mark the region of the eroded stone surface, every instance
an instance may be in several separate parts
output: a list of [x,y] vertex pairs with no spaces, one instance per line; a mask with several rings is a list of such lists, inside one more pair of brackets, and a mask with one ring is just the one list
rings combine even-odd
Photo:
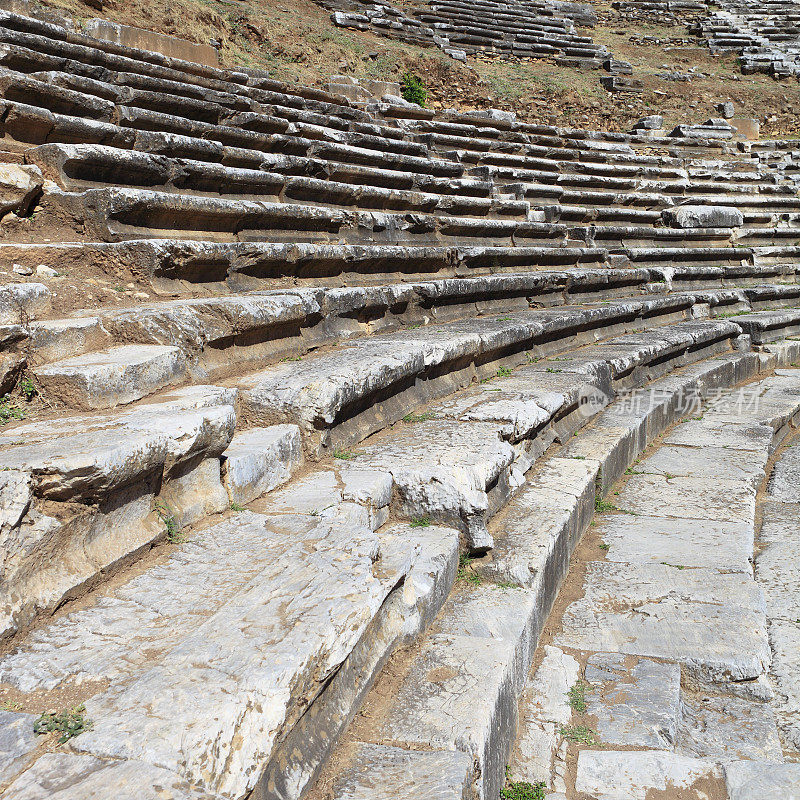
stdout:
[[547,786],[551,785],[553,758],[559,748],[560,729],[568,725],[572,712],[568,699],[568,692],[578,679],[580,666],[573,657],[552,646],[546,646],[544,658],[523,692],[519,703],[520,712],[519,729],[510,764],[510,772],[514,779],[534,783],[544,781]]
[[781,798],[781,800],[798,800],[800,796],[800,764],[788,764],[751,760],[744,760],[726,764],[724,770],[729,800],[754,800],[754,798]]
[[722,786],[721,771],[711,762],[686,757],[663,751],[623,752],[582,750],[579,754],[577,772],[576,791],[585,793],[598,800],[645,800],[656,792],[680,792],[688,800],[704,800],[708,795],[709,788]]
[[5,795],[16,800],[100,800],[108,795],[109,790],[113,787],[114,797],[120,800],[220,800],[219,796],[190,785],[173,772],[143,762],[129,761],[103,761],[88,755],[78,755],[70,753],[48,753],[42,757],[7,789]]
[[468,755],[459,751],[440,752],[417,752],[371,744],[360,744],[355,748],[352,764],[337,781],[333,791],[334,800],[391,800],[402,797],[418,797],[433,800],[461,800],[471,781],[472,761]]
[[586,679],[592,688],[587,698],[588,713],[597,718],[597,732],[601,741],[609,745],[645,747],[656,749],[671,749],[675,743],[680,714],[680,667],[676,664],[665,664],[642,658],[632,667],[627,666],[628,657],[613,653],[600,653],[590,656],[586,668]]

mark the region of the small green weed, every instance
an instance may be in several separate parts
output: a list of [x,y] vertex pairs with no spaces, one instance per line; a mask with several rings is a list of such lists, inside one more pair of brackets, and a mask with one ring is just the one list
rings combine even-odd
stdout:
[[0,425],[4,425],[13,420],[21,420],[25,418],[25,413],[12,399],[9,395],[5,395],[0,400]]
[[461,554],[459,560],[459,565],[457,573],[457,580],[468,583],[474,586],[478,586],[482,584],[482,579],[480,575],[472,569],[472,562],[475,560],[467,554]]
[[500,367],[497,371],[497,377],[503,378],[510,377],[513,373],[513,369],[508,367]]
[[532,784],[528,782],[508,780],[507,784],[501,789],[500,800],[544,800],[546,785],[543,781]]
[[425,528],[431,526],[431,520],[428,516],[425,516],[412,519],[410,523],[410,527],[415,528]]
[[431,412],[427,412],[422,414],[409,414],[403,417],[402,421],[406,423],[417,423],[435,419],[435,415]]
[[585,698],[585,694],[587,685],[583,680],[578,680],[569,690],[567,694],[570,707],[577,713],[581,714],[585,713],[587,708]]
[[21,703],[15,701],[7,700],[0,703],[0,710],[10,712],[20,711],[22,707]]
[[600,742],[595,731],[583,725],[569,727],[560,727],[560,735],[570,741],[590,746],[598,746]]
[[85,706],[81,704],[71,709],[56,713],[44,713],[33,724],[34,734],[41,735],[53,732],[61,734],[57,743],[62,744],[86,731],[91,728],[92,722],[84,717]]
[[351,460],[357,457],[359,453],[355,451],[335,449],[333,453],[333,457],[337,459],[344,460]]
[[610,549],[610,545],[604,542],[601,542],[598,546],[600,550],[607,551]]
[[165,504],[157,502],[154,509],[156,513],[164,525],[166,538],[169,543],[174,544],[179,544],[185,541],[185,535],[180,530],[178,523],[172,510]]
[[405,101],[416,104],[421,107],[425,107],[428,97],[428,93],[421,79],[417,76],[407,72],[402,76],[401,83],[401,95]]
[[616,505],[605,500],[598,495],[595,499],[595,511],[599,513],[611,513],[619,510]]
[[31,379],[27,377],[23,377],[20,381],[18,387],[20,391],[27,401],[30,401],[39,394],[39,392],[36,386]]
[[229,507],[231,511],[238,512],[246,511],[245,510],[245,508],[239,504],[234,502],[231,502]]
[[560,369],[547,367],[546,370],[547,373],[553,373],[553,374],[557,373],[561,373],[563,371]]

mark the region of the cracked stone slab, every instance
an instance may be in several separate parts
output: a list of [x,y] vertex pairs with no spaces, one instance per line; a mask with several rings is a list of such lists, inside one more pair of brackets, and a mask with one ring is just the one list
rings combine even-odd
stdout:
[[177,347],[153,345],[124,345],[106,350],[77,356],[34,369],[34,373],[46,394],[57,399],[68,407],[84,409],[103,409],[128,404],[182,381],[186,377],[187,367],[185,356]]
[[672,792],[687,800],[707,800],[711,789],[722,789],[722,776],[720,771],[712,762],[686,757],[663,751],[623,752],[604,750],[600,751],[582,750],[578,757],[576,791],[585,793],[596,800],[647,800],[662,792]]
[[755,798],[773,798],[783,800],[800,800],[800,763],[779,763],[756,760],[743,760],[727,763],[724,768],[725,777],[729,800],[755,800]]
[[544,781],[549,788],[551,782],[554,756],[559,748],[560,728],[569,724],[572,712],[568,699],[568,693],[579,677],[580,665],[573,657],[557,648],[547,645],[544,649],[544,658],[525,688],[519,702],[519,727],[510,762],[510,772],[514,779],[534,783]]
[[196,455],[218,456],[224,451],[233,437],[236,415],[233,405],[237,391],[211,386],[192,386],[171,392],[156,403],[146,404],[118,414],[71,416],[19,426],[0,437],[0,468],[21,469],[33,474],[34,494],[49,499],[61,500],[94,497],[130,483],[158,468],[170,469]]
[[537,472],[528,475],[525,483],[508,504],[492,521],[490,526],[496,543],[489,560],[478,567],[498,580],[515,582],[522,586],[539,588],[554,600],[575,545],[589,523],[594,512],[597,465],[593,462],[555,457],[548,459]]
[[467,754],[457,751],[411,751],[398,748],[372,744],[358,743],[351,757],[351,763],[337,781],[333,789],[333,800],[396,800],[400,798],[416,798],[428,800],[462,800],[466,795],[472,782],[472,760]]
[[769,703],[753,702],[739,698],[720,695],[705,694],[684,696],[676,751],[686,755],[718,761],[726,761],[738,758],[749,758],[780,761],[783,755],[774,713]]
[[647,475],[635,474],[625,485],[617,497],[611,496],[612,501],[622,509],[655,517],[672,517],[745,523],[751,522],[755,519],[756,490],[753,486],[740,481],[717,478],[676,477],[668,479],[660,475]]
[[520,589],[502,590],[489,586],[452,597],[438,619],[431,635],[426,638],[399,690],[386,717],[377,727],[376,734],[382,741],[403,747],[460,750],[474,758],[479,769],[478,794],[480,798],[496,798],[505,779],[505,769],[517,718],[517,702],[529,668],[536,640],[537,613],[534,594]]
[[788,532],[787,540],[770,544],[763,548],[756,559],[755,573],[757,581],[764,591],[767,607],[767,614],[772,619],[797,620],[800,616],[800,566],[797,562],[797,537]]
[[359,641],[392,590],[411,567],[418,547],[414,543],[388,552],[372,530],[307,517],[267,516],[245,512],[220,523],[174,553],[173,562],[147,572],[95,606],[73,613],[38,631],[32,642],[2,661],[2,679],[24,690],[57,685],[67,677],[107,679],[112,685],[86,701],[87,715],[95,725],[72,744],[75,750],[103,758],[123,758],[163,767],[211,791],[241,796],[252,788],[280,736],[296,722],[301,709],[321,691]]
[[[569,605],[563,615],[562,630],[556,637],[554,645],[582,650],[614,652],[679,661],[704,678],[717,682],[753,679],[765,673],[771,660],[762,596],[756,584],[745,575],[724,575],[701,569],[680,569],[665,565],[636,565],[595,562],[588,565],[585,596]],[[730,636],[730,630],[738,631],[735,639]]]
[[761,452],[770,452],[774,434],[772,427],[756,423],[732,424],[735,420],[719,419],[710,416],[697,420],[690,420],[680,425],[664,440],[664,444],[706,449],[712,448]]
[[641,658],[631,667],[627,663],[634,659],[615,653],[598,653],[589,657],[585,672],[586,681],[591,685],[591,691],[587,697],[587,713],[597,718],[597,732],[601,741],[608,745],[644,747],[656,749],[673,749],[680,718],[680,667],[676,664],[667,664]]
[[773,653],[773,658],[770,675],[775,694],[773,705],[777,713],[779,728],[784,739],[792,749],[800,750],[800,666],[797,655],[800,650],[800,624],[795,620],[769,620],[769,638]]
[[392,493],[392,478],[387,472],[348,466],[329,470],[319,470],[306,475],[267,498],[266,505],[270,512],[306,514],[329,519],[337,517],[343,517],[355,523],[368,526],[375,530],[383,524],[388,517]]
[[640,564],[670,564],[752,574],[753,537],[753,524],[740,522],[719,522],[705,520],[623,515],[612,514],[597,517],[596,532],[609,547],[606,554],[606,561]]
[[15,800],[100,800],[109,796],[109,789],[113,786],[113,797],[117,800],[223,800],[220,796],[189,785],[173,772],[150,764],[134,761],[103,761],[92,756],[67,753],[48,753],[40,758],[7,789],[4,795]]
[[758,452],[750,451],[743,452],[719,447],[709,447],[701,449],[691,447],[666,445],[661,447],[652,455],[644,459],[634,468],[634,472],[647,473],[655,473],[665,476],[687,477],[697,479],[720,478],[749,482],[757,490],[765,479],[765,469],[769,456],[768,450]]
[[405,426],[394,431],[391,437],[364,447],[350,463],[354,468],[369,469],[390,473],[399,497],[401,514],[413,519],[428,516],[459,528],[465,533],[470,547],[475,550],[489,549],[493,543],[486,526],[487,516],[500,505],[523,480],[514,467],[515,451],[509,443],[501,441],[496,425],[481,422],[461,423],[448,420],[431,420]]
[[302,446],[299,429],[291,425],[279,425],[266,428],[256,428],[235,434],[230,444],[222,455],[222,480],[232,504],[245,505],[286,482],[303,461]]

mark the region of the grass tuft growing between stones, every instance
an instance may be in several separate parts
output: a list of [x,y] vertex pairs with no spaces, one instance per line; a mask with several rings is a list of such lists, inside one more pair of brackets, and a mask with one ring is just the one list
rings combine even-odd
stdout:
[[569,690],[567,694],[569,704],[573,711],[579,714],[584,714],[587,709],[585,697],[585,693],[588,685],[582,680],[578,680]]
[[544,800],[545,796],[546,786],[545,782],[538,782],[534,784],[524,781],[517,781],[513,780],[510,773],[510,769],[506,766],[506,785],[501,789],[500,796],[501,800]]
[[422,517],[411,519],[410,526],[413,528],[425,528],[431,526],[431,519],[427,515]]
[[21,420],[25,418],[25,411],[17,405],[12,399],[10,395],[4,395],[0,400],[0,425],[4,425],[9,422],[16,420]]
[[185,541],[186,535],[182,533],[173,512],[166,504],[156,502],[154,510],[160,519],[165,527],[165,535],[168,542],[172,544],[180,544]]
[[482,583],[482,576],[474,570],[472,566],[474,559],[467,554],[461,554],[459,560],[459,565],[457,573],[457,581],[469,584],[473,586],[480,586]]
[[54,732],[59,734],[58,743],[62,744],[88,730],[92,727],[92,722],[84,716],[85,706],[82,704],[60,712],[43,713],[33,724],[34,734],[42,735]]
[[569,741],[590,746],[598,746],[601,744],[595,731],[588,727],[583,725],[568,727],[560,727],[560,735]]

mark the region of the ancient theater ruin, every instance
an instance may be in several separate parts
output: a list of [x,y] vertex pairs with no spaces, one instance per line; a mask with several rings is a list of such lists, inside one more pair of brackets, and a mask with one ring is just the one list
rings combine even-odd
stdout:
[[552,0],[278,0],[178,0],[171,11],[161,3],[0,1],[0,800],[800,800],[800,137],[800,3],[787,0],[633,0],[581,3]]

